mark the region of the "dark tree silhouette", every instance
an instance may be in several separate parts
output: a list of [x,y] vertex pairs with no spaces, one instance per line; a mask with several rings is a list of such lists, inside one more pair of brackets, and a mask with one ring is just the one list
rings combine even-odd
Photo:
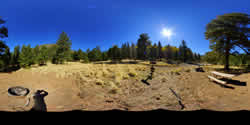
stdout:
[[138,38],[137,47],[138,47],[137,50],[137,54],[139,59],[145,60],[147,56],[149,53],[147,53],[147,45],[148,47],[151,43],[152,42],[148,39],[151,38],[147,35],[149,34],[144,33],[142,35],[141,33],[139,40]]
[[249,23],[250,25],[250,19],[248,14],[240,13],[229,13],[231,14],[226,14],[218,16],[218,17],[210,22],[206,27],[206,31],[205,33],[206,39],[210,40],[210,48],[216,51],[225,56],[225,63],[224,67],[227,71],[229,68],[229,56],[231,51],[236,47],[238,47],[248,54],[249,54],[250,50],[249,38],[250,34]]
[[68,36],[65,32],[62,32],[60,35],[58,40],[56,44],[57,44],[57,48],[55,56],[54,55],[53,60],[52,62],[56,64],[62,64],[62,63],[70,58],[70,49],[72,44],[71,41]]
[[[8,37],[8,29],[4,26],[2,26],[5,22],[0,16],[0,38],[3,38]],[[0,60],[1,58],[1,57],[5,51],[5,50],[7,47],[7,45],[3,42],[5,41],[0,40]]]

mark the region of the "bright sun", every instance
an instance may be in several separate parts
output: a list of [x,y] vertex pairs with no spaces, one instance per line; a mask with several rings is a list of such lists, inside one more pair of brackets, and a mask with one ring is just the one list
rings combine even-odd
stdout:
[[161,34],[165,37],[166,37],[170,38],[172,35],[172,31],[170,29],[164,28],[163,27]]

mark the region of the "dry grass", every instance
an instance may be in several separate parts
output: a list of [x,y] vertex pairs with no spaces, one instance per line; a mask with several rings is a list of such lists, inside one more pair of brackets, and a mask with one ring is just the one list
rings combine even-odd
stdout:
[[[160,66],[173,67],[177,65],[171,64],[169,64],[165,62],[160,61],[156,61],[156,64],[153,65],[158,66]],[[150,65],[150,62],[148,61],[140,61],[138,64]]]
[[[207,68],[219,69],[223,69],[224,67],[224,65],[207,65],[202,67]],[[242,69],[242,67],[236,66],[230,66],[231,69]]]
[[122,80],[135,79],[143,79],[147,71],[149,70],[149,66],[145,65],[131,64],[91,64],[93,63],[86,64],[75,62],[69,62],[69,63],[61,65],[49,64],[47,66],[37,67],[33,67],[29,69],[21,69],[24,70],[31,70],[33,74],[34,73],[46,74],[50,72],[54,72],[55,73],[57,78],[75,78],[77,74],[82,80],[94,83],[101,86],[105,86],[106,84],[104,83],[112,82],[118,84],[120,84]]
[[[208,72],[210,71],[217,70],[223,71],[224,67],[224,65],[205,65],[207,66],[203,66],[203,69]],[[230,69],[233,70],[244,70],[244,68],[243,67],[235,66],[230,66]]]
[[[48,64],[47,66],[37,67],[33,67],[29,69],[22,69],[17,72],[25,70],[37,73],[46,74],[51,72],[55,73],[57,77],[64,78],[72,78],[76,80],[77,89],[76,89],[76,95],[80,97],[87,106],[85,108],[94,109],[103,109],[103,105],[108,106],[113,105],[115,109],[117,104],[117,106],[123,105],[131,110],[141,110],[159,108],[169,108],[178,109],[178,103],[177,99],[169,89],[171,88],[182,98],[185,105],[188,109],[195,109],[200,108],[200,102],[202,107],[204,102],[213,102],[213,98],[220,99],[225,97],[224,91],[225,89],[210,83],[206,76],[206,73],[194,72],[194,67],[190,65],[180,65],[177,67],[168,66],[160,67],[155,67],[155,71],[153,75],[153,79],[147,81],[152,85],[148,86],[141,82],[142,79],[146,79],[150,73],[151,65],[146,64],[149,62],[141,62],[138,64],[98,64],[94,64],[92,63],[86,64],[74,62],[61,65]],[[207,68],[223,68],[223,66],[207,66]],[[106,104],[107,99],[114,102]],[[212,95],[217,95],[218,92],[218,96],[209,96]],[[229,95],[227,99],[231,99]],[[229,90],[225,92],[232,92]],[[145,63],[145,65],[140,63]],[[71,85],[66,83],[64,84]],[[246,76],[245,77],[250,78]]]

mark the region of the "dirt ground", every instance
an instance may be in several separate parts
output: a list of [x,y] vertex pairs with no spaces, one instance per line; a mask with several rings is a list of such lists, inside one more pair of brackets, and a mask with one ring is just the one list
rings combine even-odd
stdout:
[[[86,64],[69,64],[71,65],[58,66],[52,65],[29,69],[23,69],[10,73],[0,73],[0,111],[28,111],[32,106],[32,100],[29,106],[24,106],[29,96],[36,90],[41,89],[47,91],[48,95],[45,99],[48,111],[58,111],[85,110],[96,111],[116,109],[132,111],[145,111],[157,109],[165,109],[170,110],[185,111],[204,109],[220,111],[250,110],[250,94],[248,91],[250,80],[250,73],[241,74],[232,78],[246,83],[246,85],[242,85],[228,84],[228,89],[208,80],[207,76],[209,72],[195,72],[194,68],[198,67],[191,65],[169,66],[156,66],[151,79],[149,79],[151,65],[145,65],[139,67],[141,68],[136,67],[138,64],[106,65],[90,64],[97,69],[88,69],[92,71],[86,75],[86,67],[78,67]],[[10,97],[7,93],[7,89],[13,86],[22,86],[31,90],[30,94],[26,97]],[[176,92],[176,94],[180,96],[181,102],[186,108],[182,109],[177,97],[171,92],[170,88]],[[100,66],[103,72],[103,76],[98,76],[99,67]],[[136,78],[130,73],[135,70]],[[106,71],[114,74],[114,76],[108,74],[104,74]],[[121,76],[120,70],[123,72]],[[57,75],[63,73],[65,75]],[[92,76],[91,74],[96,74]]]

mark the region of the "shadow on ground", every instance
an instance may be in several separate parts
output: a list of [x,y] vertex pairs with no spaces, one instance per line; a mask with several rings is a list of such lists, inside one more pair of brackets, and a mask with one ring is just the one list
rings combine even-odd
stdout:
[[228,70],[228,71],[222,68],[217,68],[213,69],[219,72],[222,72],[230,74],[240,75],[246,73],[250,73],[250,68],[238,69],[232,69]]
[[29,111],[33,111],[46,112],[47,111],[47,107],[44,99],[48,94],[49,93],[43,90],[37,90],[33,96],[34,102],[35,103],[31,110]]
[[153,74],[155,70],[154,66],[152,65],[150,69],[151,71],[147,78],[145,79],[143,79],[140,81],[147,85],[150,85],[150,82],[149,84],[148,80],[152,80],[153,78]]
[[236,88],[228,85],[223,84],[213,81],[214,83],[224,88],[233,89],[234,89]]
[[230,84],[240,86],[247,86],[247,83],[246,82],[242,82],[237,80],[225,79],[227,78],[222,78],[219,80],[227,81],[227,84]]
[[11,73],[20,69],[21,68],[17,66],[13,67],[15,66],[11,67],[0,69],[0,73]]

